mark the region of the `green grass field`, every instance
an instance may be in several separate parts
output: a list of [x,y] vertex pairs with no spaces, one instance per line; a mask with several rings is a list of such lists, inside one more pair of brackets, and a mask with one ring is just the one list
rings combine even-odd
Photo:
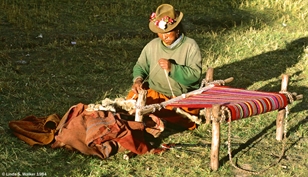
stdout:
[[[227,146],[228,124],[221,125],[220,169],[214,172],[210,170],[211,125],[203,124],[196,130],[173,133],[162,138],[163,143],[182,143],[182,148],[169,151],[161,155],[149,154],[135,157],[129,161],[123,160],[121,153],[106,160],[102,160],[63,149],[52,149],[48,146],[30,146],[14,136],[8,126],[9,121],[18,120],[30,115],[41,117],[55,113],[62,115],[73,105],[79,103],[89,104],[107,98],[125,97],[132,85],[132,69],[144,45],[156,36],[148,28],[148,18],[160,3],[170,3],[184,13],[184,25],[187,35],[195,39],[198,43],[204,59],[204,73],[209,66],[214,68],[214,79],[223,79],[233,76],[234,80],[229,86],[251,90],[280,91],[281,75],[284,73],[289,75],[288,91],[303,94],[305,98],[289,106],[290,110],[287,126],[287,138],[285,155],[280,163],[257,176],[301,177],[308,173],[308,102],[306,97],[308,93],[307,84],[308,78],[308,1],[304,0],[188,0],[152,1],[146,2],[142,0],[77,1],[53,0],[0,0],[0,7],[0,172],[2,176],[32,175],[37,176],[141,176],[152,177],[187,176],[191,177],[208,176],[254,176],[253,174],[243,173],[232,166],[228,158]],[[258,172],[276,162],[281,151],[282,143],[275,140],[275,130],[276,112],[270,113],[232,122],[232,140],[233,160],[239,167]]]

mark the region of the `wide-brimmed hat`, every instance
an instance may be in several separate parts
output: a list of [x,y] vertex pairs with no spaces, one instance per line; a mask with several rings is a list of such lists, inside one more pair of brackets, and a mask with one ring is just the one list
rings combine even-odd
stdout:
[[152,32],[157,33],[164,33],[168,32],[172,30],[179,24],[183,17],[183,13],[179,11],[175,10],[173,6],[169,4],[162,4],[157,8],[155,13],[153,12],[150,18],[150,20],[149,27]]

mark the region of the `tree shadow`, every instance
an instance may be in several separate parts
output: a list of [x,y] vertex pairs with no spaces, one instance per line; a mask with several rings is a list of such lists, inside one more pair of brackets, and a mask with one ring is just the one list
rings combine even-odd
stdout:
[[[271,124],[267,126],[260,132],[253,137],[248,140],[244,143],[240,144],[238,148],[234,149],[233,148],[231,153],[232,157],[236,156],[237,154],[245,149],[246,149],[246,153],[247,152],[256,144],[260,141],[261,141],[261,137],[268,133],[269,130],[276,126],[276,120],[271,123]],[[290,134],[290,132],[294,132],[299,129],[300,126],[303,126],[303,124],[307,124],[308,122],[308,117],[306,117],[301,120],[294,126],[289,130],[286,136],[287,136],[286,139]],[[221,166],[230,160],[229,157],[229,155],[226,155],[219,160],[219,163]],[[295,141],[290,144],[285,150],[284,152],[288,151],[291,147],[295,146],[300,140],[301,140],[302,136]]]
[[[244,143],[240,144],[239,147],[235,149],[231,149],[232,153],[231,151],[232,158],[233,157],[237,154],[245,149],[247,149],[246,151],[248,152],[252,147],[260,141],[261,141],[261,137],[262,137],[266,134],[267,134],[270,129],[276,125],[276,120],[271,123],[271,124],[266,127],[260,132],[253,137],[248,140]],[[222,166],[224,164],[228,161],[229,161],[229,155],[226,155],[219,160],[219,164]]]
[[[308,37],[302,37],[291,42],[286,45],[286,48],[276,50],[268,52],[252,57],[248,58],[218,67],[214,68],[215,78],[223,78],[234,77],[234,80],[230,83],[228,83],[228,86],[238,88],[243,88],[245,89],[254,84],[258,82],[268,81],[268,80],[276,78],[280,78],[282,74],[286,73],[287,69],[292,67],[298,63],[300,59],[303,52],[304,47],[308,45]],[[273,91],[277,92],[280,91],[281,83],[269,82],[257,90],[264,91]],[[291,92],[295,92],[299,94],[307,93],[307,87],[300,87],[291,85],[287,88]],[[297,108],[292,110],[300,111],[305,110],[304,105],[308,105],[305,97],[300,103],[296,105]],[[302,71],[298,71],[289,77],[297,77],[303,75]]]
[[[308,45],[308,37],[304,37],[295,40],[288,44],[286,48],[268,52],[249,58],[248,58],[228,64],[223,65],[219,67],[215,68],[215,77],[222,78],[230,77],[230,76],[234,77],[234,81],[228,85],[242,88],[246,88],[254,83],[262,81],[266,81],[270,79],[279,77],[286,72],[288,68],[292,67],[299,62],[300,56],[303,52],[303,46]],[[271,86],[267,85],[261,88],[264,89],[271,89]],[[296,74],[299,75],[299,73]]]
[[[295,126],[291,127],[287,134],[287,138],[290,134],[290,132],[295,132],[300,129],[300,127],[304,126],[303,125],[308,123],[308,116],[306,116],[306,117],[299,121],[298,122]],[[298,139],[291,144],[290,145],[289,147],[284,150],[287,151],[290,149],[290,148],[295,146],[303,137],[299,137]]]
[[[187,31],[198,32],[203,32],[216,31],[214,32],[224,31],[232,29],[237,26],[241,26],[241,28],[250,27],[254,27],[252,28],[258,29],[263,28],[261,24],[268,23],[272,21],[266,12],[253,12],[253,13],[240,9],[240,5],[242,4],[243,0],[225,0],[220,2],[214,1],[204,1],[204,3],[200,4],[198,8],[204,10],[200,11],[197,10],[193,12],[185,12],[186,14],[184,20],[184,26]],[[257,19],[258,23],[252,23],[252,21],[256,21]]]

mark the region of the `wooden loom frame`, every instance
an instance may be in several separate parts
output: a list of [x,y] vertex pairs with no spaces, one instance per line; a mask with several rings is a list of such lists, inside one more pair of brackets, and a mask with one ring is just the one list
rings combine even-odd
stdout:
[[[212,121],[212,139],[210,157],[210,166],[213,171],[217,171],[219,167],[219,162],[220,140],[220,126],[222,118],[224,116],[228,119],[229,115],[225,115],[221,115],[221,105],[217,104],[211,108],[207,108],[206,111],[206,122],[208,122]],[[281,108],[283,109],[279,109],[277,114],[276,121],[276,140],[281,141],[282,141],[284,132],[284,120],[286,117],[286,108]],[[288,75],[283,74],[282,76],[281,87],[281,92],[287,92],[288,80]],[[208,82],[212,82],[213,80],[213,68],[209,68],[206,74],[206,81]]]
[[[211,108],[206,108],[205,116],[206,124],[212,123],[212,139],[210,157],[210,167],[213,171],[217,171],[219,167],[219,161],[220,139],[220,124],[225,121],[222,119],[228,120],[229,115],[222,115],[222,106],[218,104],[214,104]],[[162,104],[151,105],[152,107],[146,108],[145,101],[145,96],[146,92],[140,92],[138,95],[138,99],[136,103],[136,107],[135,121],[142,121],[144,115],[151,112],[155,112],[156,109],[160,110],[159,109],[166,103]],[[284,130],[284,119],[285,121],[287,111],[286,107],[278,110],[276,121],[276,140],[281,141],[283,140]],[[202,81],[206,84],[222,85],[222,83],[218,82],[216,83],[213,78],[213,74],[214,70],[213,68],[209,68],[206,73],[205,79]],[[288,75],[283,74],[282,76],[281,93],[287,93],[288,81]],[[302,99],[303,95],[297,95],[296,93],[293,95],[288,95],[288,104],[293,101],[289,99],[298,100]],[[229,82],[233,80],[233,78],[229,78],[222,82]],[[189,96],[195,94],[194,91],[187,94],[186,96]],[[173,98],[176,99],[178,98]]]

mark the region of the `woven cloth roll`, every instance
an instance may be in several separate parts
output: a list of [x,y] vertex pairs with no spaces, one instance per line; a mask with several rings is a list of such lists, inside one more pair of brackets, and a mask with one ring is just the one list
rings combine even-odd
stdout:
[[216,86],[200,94],[194,95],[190,97],[177,101],[167,105],[168,106],[178,107],[199,108],[210,108],[214,105],[217,104],[228,107],[231,113],[231,117],[232,121],[238,119],[245,118],[272,111],[281,109],[287,106],[288,102],[287,97],[283,94],[273,92],[253,91],[242,89],[226,87],[227,86]]

